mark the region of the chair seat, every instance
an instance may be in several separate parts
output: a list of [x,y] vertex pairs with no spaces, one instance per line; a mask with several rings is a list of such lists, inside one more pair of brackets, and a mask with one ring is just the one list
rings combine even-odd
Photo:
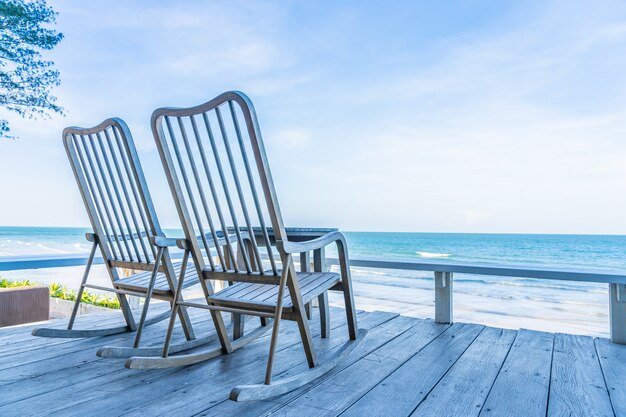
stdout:
[[[237,282],[232,285],[208,297],[208,302],[213,305],[235,308],[255,310],[269,312],[273,313],[275,311],[279,285],[243,282]],[[339,274],[335,273],[313,272],[298,272],[297,276],[301,292],[301,296],[304,304],[306,304],[319,295],[341,282],[341,278]],[[286,287],[283,300],[283,308],[289,311],[293,309],[293,304],[288,290]]]
[[[152,271],[144,271],[119,280],[114,283],[115,288],[143,293],[147,293]],[[155,281],[155,285],[153,290],[153,294],[158,295],[173,295],[173,291],[171,290],[165,274],[163,273],[158,273]],[[196,270],[193,266],[188,264],[185,273],[185,279],[183,283],[183,288],[199,283]],[[179,276],[181,267],[181,262],[172,264],[177,277]]]

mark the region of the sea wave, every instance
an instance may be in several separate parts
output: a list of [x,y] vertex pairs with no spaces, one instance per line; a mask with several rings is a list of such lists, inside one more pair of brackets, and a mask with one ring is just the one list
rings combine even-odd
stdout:
[[417,255],[423,258],[444,258],[452,256],[450,255],[452,254],[441,253],[421,252],[417,251],[419,252],[416,252]]

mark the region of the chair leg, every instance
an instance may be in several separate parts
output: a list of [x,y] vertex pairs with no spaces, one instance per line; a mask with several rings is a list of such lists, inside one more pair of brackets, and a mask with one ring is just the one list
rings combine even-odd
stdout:
[[88,259],[83,277],[78,291],[77,296],[68,325],[68,330],[72,330],[73,325],[78,312],[79,307],[81,302],[82,296],[84,289],[90,270],[95,254],[95,252],[98,244],[94,242],[91,249]]
[[180,274],[174,294],[174,296],[171,307],[170,319],[169,321],[163,348],[162,354],[163,358],[168,356],[170,344],[175,322],[176,316],[180,307],[178,303],[182,298],[183,283],[187,266],[189,253],[188,251],[185,251],[183,257]]
[[283,305],[283,298],[287,280],[289,273],[289,269],[292,264],[292,259],[288,256],[283,263],[283,269],[279,283],[277,298],[277,303],[275,311],[274,320],[271,338],[270,346],[264,383],[268,386],[271,382],[273,363],[278,339],[278,335],[280,328],[280,323],[282,315]]
[[306,314],[308,320],[311,320],[312,318],[312,303],[310,302],[304,305]]
[[342,287],[344,298],[349,334],[351,340],[356,340],[358,331],[358,328],[356,318],[356,314],[350,269],[347,248],[344,241],[342,240],[337,241],[337,248],[339,256],[340,269],[342,282]]
[[267,326],[269,323],[268,318],[266,317],[260,317],[260,320],[261,326]]
[[233,326],[233,341],[242,337],[244,333],[244,324],[245,322],[244,317],[242,314],[234,313],[232,314]]
[[320,314],[321,332],[321,338],[328,338],[330,331],[330,317],[329,313],[328,292],[326,291],[318,296],[319,310]]
[[302,309],[296,313],[296,320],[305,352],[307,359],[308,364],[310,368],[316,367],[316,357],[309,328],[308,321],[306,317],[306,313]]
[[293,273],[292,278],[287,280],[287,286],[289,290],[294,310],[295,310],[295,318],[299,331],[309,367],[312,368],[316,366],[317,362],[311,336],[307,317],[304,304],[303,304],[300,292],[296,278],[295,270],[292,263],[289,268]]
[[349,334],[351,340],[356,340],[357,336],[358,330],[356,319],[356,312],[353,294],[351,284],[348,280],[344,280],[343,287],[343,291]]
[[282,306],[279,307],[281,308],[277,309],[278,313],[274,320],[270,344],[270,348],[266,370],[265,379],[264,383],[268,386],[271,382],[273,365],[278,337],[280,326],[281,317],[280,316],[282,312]]
[[144,305],[135,337],[134,343],[133,347],[138,349],[143,328],[147,315],[157,275],[158,275],[160,263],[163,255],[164,250],[163,248],[159,248],[155,262],[154,269],[152,273],[148,289],[146,296]]
[[[179,306],[178,311],[179,320],[180,320],[183,331],[185,335],[186,340],[195,340],[195,334],[192,326],[190,317],[189,317],[187,308],[184,306]],[[171,303],[172,308],[174,303]]]
[[175,300],[172,306],[172,309],[164,343],[162,354],[162,357],[166,358],[168,356],[171,339],[175,323],[177,312],[180,307],[175,298]]

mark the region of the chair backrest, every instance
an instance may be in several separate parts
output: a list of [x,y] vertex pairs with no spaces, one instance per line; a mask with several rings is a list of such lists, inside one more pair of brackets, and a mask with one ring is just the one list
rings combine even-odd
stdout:
[[67,127],[63,132],[63,141],[94,231],[98,236],[103,254],[112,266],[146,270],[155,259],[155,251],[149,240],[150,235],[161,236],[162,233],[146,183],[131,134],[126,124],[119,118],[110,118],[92,128]]
[[[165,108],[154,111],[151,121],[152,129],[186,236],[189,241],[198,273],[205,272],[232,272],[246,274],[254,273],[255,265],[263,265],[262,253],[267,255],[271,267],[267,272],[258,267],[258,273],[275,277],[278,273],[268,231],[270,224],[276,240],[286,239],[286,235],[256,115],[250,99],[244,93],[233,91],[224,93],[208,102],[191,108]],[[221,247],[218,239],[223,236],[231,236],[233,242],[226,238],[226,244]],[[256,230],[259,241],[253,237]]]

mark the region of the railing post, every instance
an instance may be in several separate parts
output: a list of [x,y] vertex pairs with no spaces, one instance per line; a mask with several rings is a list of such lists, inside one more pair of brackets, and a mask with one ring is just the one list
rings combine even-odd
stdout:
[[453,274],[450,272],[435,272],[435,321],[438,323],[453,323]]
[[626,344],[626,284],[617,284],[611,283],[609,286],[609,298],[610,334],[612,343]]

